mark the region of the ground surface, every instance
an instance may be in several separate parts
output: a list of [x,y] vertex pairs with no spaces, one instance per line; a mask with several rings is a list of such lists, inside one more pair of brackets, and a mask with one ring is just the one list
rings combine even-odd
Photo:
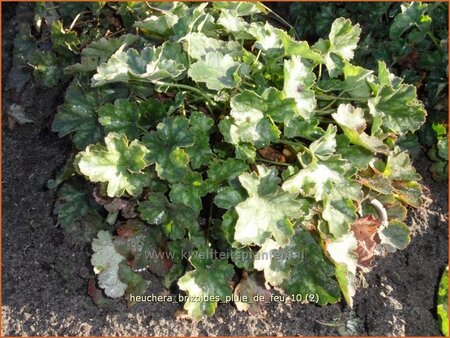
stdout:
[[[2,228],[2,335],[24,335],[253,335],[335,335],[344,331],[338,331],[339,326],[323,325],[341,317],[342,323],[354,324],[356,334],[364,335],[440,335],[435,318],[435,296],[440,274],[447,263],[448,235],[447,184],[433,182],[427,170],[430,164],[425,158],[416,159],[416,167],[423,176],[423,183],[427,190],[425,207],[410,213],[409,223],[415,235],[410,246],[402,252],[378,259],[372,272],[365,276],[368,287],[357,291],[353,312],[344,305],[321,307],[309,305],[271,303],[266,308],[266,317],[255,318],[239,312],[229,304],[220,305],[215,317],[197,324],[185,319],[176,319],[174,313],[179,308],[177,304],[154,303],[140,304],[128,310],[122,302],[117,302],[107,309],[98,309],[87,294],[86,280],[89,258],[86,248],[70,244],[56,224],[52,214],[55,193],[46,189],[46,183],[62,165],[71,150],[68,140],[61,140],[49,130],[52,117],[62,100],[62,90],[39,90],[30,85],[21,93],[4,93],[3,112],[13,103],[21,104],[35,123],[9,129],[5,113],[2,122],[3,209]],[[9,4],[3,4],[3,78],[11,65],[12,40],[17,28],[15,22],[26,19],[26,3],[14,8]],[[161,293],[164,289],[156,278],[149,293]]]

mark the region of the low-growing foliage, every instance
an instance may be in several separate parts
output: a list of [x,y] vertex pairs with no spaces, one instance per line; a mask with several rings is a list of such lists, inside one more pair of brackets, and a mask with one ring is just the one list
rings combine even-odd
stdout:
[[[354,63],[372,69],[380,61],[384,61],[395,74],[417,87],[419,96],[424,103],[429,113],[427,121],[416,135],[402,136],[398,144],[403,148],[409,149],[412,155],[418,157],[422,147],[433,162],[430,169],[435,180],[446,181],[448,176],[448,158],[436,154],[436,149],[443,146],[442,138],[447,138],[448,89],[448,16],[448,4],[440,2],[432,3],[410,2],[412,3],[376,2],[372,3],[355,3],[350,6],[344,3],[317,4],[313,3],[294,3],[290,5],[290,16],[297,34],[302,39],[316,39],[327,33],[334,19],[342,16],[360,23],[363,29],[361,42],[355,52]],[[438,132],[435,124],[441,124]]]
[[[416,88],[391,73],[385,62],[379,60],[374,71],[351,63],[361,34],[361,26],[341,17],[332,22],[331,30],[313,45],[300,41],[264,20],[269,8],[259,3],[144,3],[60,4],[57,16],[47,4],[37,5],[37,18],[51,27],[47,32],[53,47],[46,55],[31,52],[35,39],[24,25],[17,39],[16,56],[21,53],[28,63],[37,60],[30,69],[45,86],[70,80],[63,104],[59,107],[52,130],[73,140],[75,155],[48,186],[60,186],[55,211],[59,223],[80,242],[92,242],[92,262],[99,286],[109,298],[125,297],[131,306],[131,295],[145,294],[149,281],[142,272],[146,270],[163,278],[167,289],[175,285],[188,297],[183,308],[195,320],[214,313],[219,302],[229,300],[232,295],[247,295],[250,299],[236,301],[239,310],[260,311],[265,302],[252,302],[253,295],[267,296],[267,290],[274,287],[292,297],[325,305],[345,300],[350,306],[358,285],[359,271],[366,272],[373,266],[374,256],[402,249],[409,244],[409,227],[404,223],[408,206],[418,207],[421,203],[420,177],[411,164],[408,153],[397,146],[399,138],[414,134],[425,121],[426,111],[416,95]],[[88,290],[98,305],[108,303],[91,279]],[[97,25],[81,24],[82,20],[94,21]]]

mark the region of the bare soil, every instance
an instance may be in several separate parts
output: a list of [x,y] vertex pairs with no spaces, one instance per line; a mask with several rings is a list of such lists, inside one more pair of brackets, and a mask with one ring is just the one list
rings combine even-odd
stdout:
[[[220,304],[215,316],[199,323],[174,317],[179,305],[172,303],[142,303],[128,309],[123,301],[114,302],[106,309],[98,308],[87,293],[87,281],[84,277],[89,273],[89,253],[87,247],[73,244],[67,240],[51,214],[56,192],[46,189],[46,183],[64,163],[71,151],[70,140],[58,138],[49,128],[57,107],[62,102],[64,89],[42,90],[29,83],[21,93],[3,92],[3,113],[12,103],[21,104],[36,123],[15,126],[12,130],[8,127],[6,113],[2,119],[2,199],[3,203],[2,232],[2,335],[10,336],[23,335],[70,335],[128,336],[211,335],[308,335],[317,336],[355,333],[359,335],[394,335],[435,336],[440,335],[436,322],[436,293],[440,276],[447,263],[448,249],[448,183],[434,183],[428,171],[430,163],[424,156],[417,159],[415,165],[423,177],[426,203],[421,209],[411,210],[408,222],[414,234],[411,244],[403,251],[384,257],[379,257],[373,270],[365,276],[367,286],[358,290],[353,310],[343,304],[321,307],[310,305],[273,303],[267,304],[265,316],[253,317],[239,312],[231,304]],[[3,83],[11,65],[12,45],[18,22],[26,17],[30,5],[3,3]],[[163,293],[164,289],[159,280],[154,278],[150,293]]]

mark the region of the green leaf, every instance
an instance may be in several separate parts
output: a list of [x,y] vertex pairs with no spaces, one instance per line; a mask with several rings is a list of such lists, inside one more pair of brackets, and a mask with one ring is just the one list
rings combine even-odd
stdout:
[[238,191],[230,187],[225,187],[223,188],[219,188],[216,196],[214,199],[214,203],[219,207],[225,209],[230,209],[234,207],[239,204],[239,203],[244,201],[245,197]]
[[231,259],[236,266],[247,271],[253,271],[254,254],[251,248],[247,247],[242,247],[244,248],[233,248],[231,252]]
[[164,15],[158,16],[152,15],[142,21],[138,21],[133,24],[133,27],[140,29],[146,33],[159,36],[166,37],[168,38],[173,33],[172,28],[177,22],[179,20],[179,16],[173,13],[169,12],[164,12]]
[[203,180],[201,174],[196,172],[191,172],[186,175],[182,183],[178,183],[171,185],[170,198],[173,203],[180,203],[192,208],[197,214],[201,212],[202,206],[202,202],[200,198],[206,195],[208,191],[207,186]]
[[188,34],[192,32],[201,32],[208,36],[215,37],[217,36],[215,18],[209,13],[205,9],[208,5],[208,3],[200,3],[197,5],[192,4],[186,9],[184,14],[180,13],[180,17],[177,22],[172,28],[175,35],[173,38],[176,39],[182,38]]
[[75,174],[75,169],[73,165],[73,156],[70,156],[67,160],[64,166],[56,174],[54,179],[51,179],[47,181],[47,188],[49,189],[53,189],[57,188],[60,184],[64,182],[70,178]]
[[388,130],[400,135],[405,135],[408,131],[413,133],[421,127],[425,120],[426,112],[422,103],[417,99],[416,88],[411,85],[400,84],[400,85],[394,88],[390,86],[383,86],[378,92],[375,98],[369,99],[368,104],[372,115],[381,119],[382,123],[381,125]]
[[206,55],[204,60],[199,60],[192,64],[188,70],[188,74],[192,79],[193,81],[198,82],[206,83],[207,88],[209,89],[218,91],[225,88],[234,88],[237,84],[235,79],[235,75],[240,64],[234,61],[232,57],[228,55],[224,55],[219,52],[208,52]]
[[373,157],[373,153],[365,148],[358,146],[350,146],[348,138],[344,135],[339,135],[336,137],[337,145],[337,153],[352,166],[355,170],[361,170],[367,168],[369,164]]
[[183,148],[194,145],[195,140],[194,135],[189,128],[189,121],[183,117],[178,116],[176,117],[169,117],[163,120],[157,127],[157,131],[147,134],[142,139],[149,151],[146,157],[150,164],[156,163],[156,170],[160,178],[165,179],[172,183],[181,182],[188,171],[189,158],[186,152]]
[[103,135],[101,126],[98,122],[96,112],[102,103],[107,103],[113,98],[120,98],[128,94],[119,90],[109,88],[97,89],[88,89],[81,86],[74,81],[67,90],[65,97],[65,103],[59,107],[52,125],[52,131],[58,132],[59,138],[73,133],[73,142],[78,149],[84,149],[88,145],[98,142]]
[[351,20],[342,18],[336,18],[332,25],[328,40],[320,39],[313,47],[313,49],[319,52],[323,55],[326,66],[330,77],[334,78],[341,74],[345,65],[345,60],[351,60],[354,55],[354,50],[356,49],[361,31],[359,24],[352,26]]
[[[144,277],[139,274],[134,272],[127,263],[121,262],[119,265],[118,275],[120,280],[124,282],[127,286],[126,295],[131,295],[135,296],[144,295],[148,287],[148,282],[144,278]],[[127,296],[127,299],[128,306],[133,306],[136,302],[131,301]]]
[[284,48],[285,56],[299,57],[303,58],[308,59],[316,63],[324,63],[323,57],[317,52],[312,50],[309,45],[307,41],[299,41],[301,42],[296,41],[284,31],[278,28],[277,32],[282,42]]
[[193,209],[181,204],[177,204],[169,203],[166,197],[160,193],[152,193],[147,200],[139,204],[138,209],[142,219],[150,223],[151,224],[160,225],[164,233],[170,238],[174,240],[182,239],[185,235],[187,229],[192,235],[198,228],[197,216]]
[[68,50],[72,52],[77,52],[78,50],[77,45],[79,44],[79,40],[76,32],[64,29],[62,22],[57,20],[51,25],[51,38],[53,45],[53,50],[58,50],[59,47],[63,51]]
[[98,280],[99,286],[104,290],[106,295],[112,298],[118,298],[123,296],[128,286],[120,280],[118,275],[119,269],[119,264],[126,258],[116,252],[112,238],[110,233],[102,230],[97,234],[98,238],[95,238],[92,243],[92,249],[94,253],[91,259],[91,262],[94,267],[94,272],[99,275]]
[[297,56],[293,56],[291,60],[284,60],[284,80],[283,93],[286,97],[295,99],[296,105],[296,112],[308,121],[312,115],[317,104],[314,93],[314,91],[310,89],[314,85],[316,77],[312,70],[311,65]]
[[81,173],[89,178],[93,182],[103,182],[107,183],[107,195],[111,197],[120,197],[126,192],[133,196],[139,195],[144,187],[149,186],[151,178],[149,174],[142,172],[149,164],[145,159],[146,154],[150,151],[138,141],[134,140],[130,144],[125,135],[121,135],[116,133],[110,133],[105,138],[105,146],[99,144],[88,146],[85,151],[81,152],[76,156],[75,165]]
[[300,116],[297,116],[285,122],[285,126],[283,132],[284,136],[288,138],[301,137],[310,140],[315,140],[323,135],[324,131],[319,126],[320,121],[316,118],[311,118],[309,121]]
[[323,252],[321,247],[309,232],[305,231],[299,230],[293,238],[292,244],[283,249],[285,254],[291,258],[287,260],[287,265],[291,267],[291,272],[289,278],[282,283],[281,288],[288,294],[314,295],[315,301],[321,305],[332,304],[338,302],[341,298],[339,287],[333,278],[335,271],[332,263],[328,261]]
[[222,10],[218,19],[217,24],[221,25],[237,39],[239,40],[243,39],[248,40],[253,37],[248,33],[249,25],[245,20],[241,17],[236,16],[232,11],[228,10]]
[[377,172],[371,177],[362,177],[359,181],[361,184],[371,189],[382,194],[386,194],[387,195],[392,193],[393,189],[392,185],[391,184],[391,180],[382,174]]
[[255,256],[255,269],[262,271],[263,269],[266,281],[275,286],[279,286],[289,295],[295,295],[300,294],[303,298],[307,295],[314,295],[319,305],[323,305],[331,303],[335,303],[340,300],[340,292],[336,281],[332,278],[335,270],[332,263],[325,256],[320,245],[309,232],[299,229],[291,239],[288,245],[281,249],[275,242],[269,239]]
[[213,315],[219,301],[225,301],[227,297],[231,297],[231,288],[229,283],[234,273],[233,267],[224,260],[213,259],[209,257],[210,252],[206,251],[196,251],[191,254],[190,261],[195,269],[188,272],[178,280],[178,284],[179,288],[187,293],[188,298],[184,305],[184,309],[187,311],[189,316],[195,320],[199,320],[205,315]]
[[[260,249],[255,255],[254,262],[254,266],[255,270],[262,271],[264,272],[264,277],[266,282],[274,286],[278,286],[285,280],[289,277],[290,272],[287,268],[285,264],[286,260],[283,256],[279,254],[275,256],[274,253],[279,251],[280,246],[276,242],[269,238],[263,244]],[[292,252],[296,255],[298,255],[298,252]],[[287,246],[290,247],[291,245]]]
[[361,98],[368,99],[371,94],[371,90],[367,82],[373,72],[358,66],[353,65],[346,61],[343,68],[344,78],[345,78],[343,90],[351,96],[355,98]]
[[82,217],[90,211],[91,207],[89,203],[88,196],[88,192],[77,188],[71,184],[65,183],[58,192],[58,195],[53,213],[57,215],[58,223],[64,228],[72,225],[76,221]]
[[352,144],[358,145],[373,152],[386,154],[388,150],[387,146],[383,144],[381,140],[374,136],[367,135],[364,131],[366,128],[366,121],[364,117],[364,111],[360,108],[355,108],[350,104],[340,104],[336,113],[332,114],[333,119],[335,120],[344,132],[346,136]]
[[410,231],[408,227],[402,222],[396,219],[389,221],[388,226],[378,233],[380,240],[380,242],[388,251],[393,252],[406,248],[410,241]]
[[246,190],[249,196],[246,200],[238,204],[235,208],[239,216],[235,228],[234,240],[244,245],[263,245],[268,238],[273,237],[280,246],[286,245],[293,234],[293,229],[289,219],[292,218],[301,218],[307,213],[306,209],[308,206],[305,200],[296,200],[294,195],[279,188],[279,184],[280,180],[275,169],[268,169],[258,165],[259,176],[255,173],[250,174],[244,173],[238,177],[242,185]]
[[99,122],[104,128],[106,132],[111,132],[124,133],[130,140],[137,139],[141,133],[138,127],[140,116],[137,104],[128,101],[124,99],[118,99],[112,104],[108,104],[102,107],[99,111]]
[[407,152],[400,152],[398,148],[395,151],[390,153],[387,159],[386,165],[384,169],[383,174],[384,175],[392,180],[407,181],[416,181],[421,179],[421,176],[417,173],[415,169],[412,165],[411,161]]
[[449,336],[449,329],[448,306],[448,265],[444,271],[442,275],[439,287],[437,298],[437,306],[438,322],[442,333],[447,337]]
[[393,181],[394,192],[395,196],[401,201],[412,206],[416,208],[420,207],[422,204],[422,186],[418,182],[412,181],[407,182],[397,181]]
[[33,65],[33,73],[36,81],[37,81],[46,87],[53,87],[57,85],[61,80],[63,76],[61,61],[54,52],[46,51],[35,50],[30,58],[29,63]]
[[232,179],[238,176],[242,173],[248,170],[248,165],[242,161],[237,159],[231,158],[221,161],[212,161],[208,170],[208,178],[215,184],[217,184],[227,180]]
[[214,123],[213,119],[212,119],[201,112],[196,111],[196,112],[191,113],[190,118],[189,117],[191,127],[190,128],[194,136],[194,145],[186,149],[186,151],[191,161],[191,165],[193,169],[198,169],[203,165],[209,163],[213,154],[209,143],[209,136],[213,130]]
[[402,13],[395,16],[394,20],[389,29],[389,37],[393,40],[399,39],[406,31],[412,27],[416,27],[421,30],[427,31],[431,23],[431,18],[425,14],[428,8],[428,4],[419,2],[415,3],[406,3],[401,5]]

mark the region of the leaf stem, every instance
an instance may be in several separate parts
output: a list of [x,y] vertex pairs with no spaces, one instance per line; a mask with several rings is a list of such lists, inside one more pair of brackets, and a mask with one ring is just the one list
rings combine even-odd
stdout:
[[332,100],[337,101],[335,100],[351,101],[362,102],[366,102],[367,100],[368,99],[363,99],[353,98],[343,97],[328,95],[316,95],[317,100],[318,99],[327,100]]
[[261,158],[257,157],[259,158],[256,158],[256,161],[260,162],[269,163],[267,164],[272,164],[280,166],[288,166],[291,164],[280,162],[279,162],[268,160]]
[[193,92],[199,95],[205,99],[208,106],[208,107],[213,106],[217,106],[215,102],[202,91],[196,88],[189,85],[182,84],[176,83],[169,83],[156,80],[152,81],[151,80],[139,79],[133,79],[133,81],[143,82],[150,83],[157,85],[170,87],[174,88],[185,89]]
[[329,115],[337,111],[335,110],[337,109],[329,109],[325,110],[326,109],[322,110],[318,110],[314,111],[316,112],[318,116],[322,116]]
[[311,151],[307,146],[300,142],[288,141],[289,140],[280,139],[279,141],[278,139],[278,143],[284,144],[293,147],[295,150],[297,146],[298,147],[299,147],[306,151],[307,153],[311,153]]
[[285,25],[287,27],[294,31],[295,34],[297,39],[299,38],[296,31],[293,26],[270,8],[263,3],[261,2],[260,4],[271,14],[281,23]]
[[148,133],[148,130],[144,128],[143,127],[136,123],[137,124],[135,124],[137,128],[146,133]]
[[427,34],[429,36],[433,43],[437,48],[438,49],[440,49],[440,45],[438,40],[437,39],[431,31],[428,31]]

